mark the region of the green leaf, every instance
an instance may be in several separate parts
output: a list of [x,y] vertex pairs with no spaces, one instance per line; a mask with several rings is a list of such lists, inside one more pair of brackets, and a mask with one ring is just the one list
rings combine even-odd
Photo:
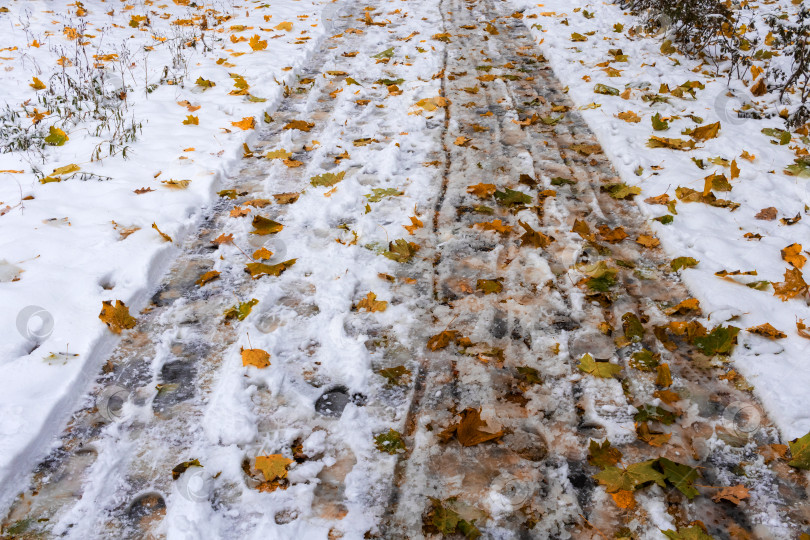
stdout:
[[195,84],[203,88],[203,90],[206,90],[215,86],[217,84],[209,80],[207,80],[201,77],[200,77],[196,80]]
[[388,433],[381,433],[374,438],[377,449],[381,452],[385,452],[392,455],[405,452],[406,448],[404,441],[403,441],[400,433],[392,429],[390,429]]
[[530,384],[542,384],[542,380],[539,373],[537,369],[529,367],[522,366],[518,366],[516,369],[519,374],[521,375],[523,380]]
[[601,187],[601,190],[607,192],[615,199],[621,200],[624,199],[629,199],[641,193],[641,188],[636,186],[629,186],[624,183],[611,183]]
[[631,312],[627,312],[622,317],[624,335],[630,342],[639,342],[643,339],[645,331],[638,316]]
[[330,172],[315,176],[311,178],[311,185],[315,187],[330,187],[338,183],[344,179],[346,171],[341,171],[336,174]]
[[810,432],[804,436],[789,442],[792,459],[788,464],[793,467],[804,469],[810,469]]
[[532,200],[531,196],[519,191],[514,190],[507,188],[503,191],[496,191],[494,195],[498,202],[506,206],[515,205],[525,205],[530,204]]
[[394,188],[373,188],[372,190],[373,194],[366,194],[365,196],[369,202],[380,202],[383,198],[403,195],[404,193]]
[[659,222],[665,225],[671,224],[674,220],[674,216],[670,215],[665,215],[654,218],[654,219]]
[[389,58],[393,57],[394,53],[394,47],[391,47],[377,54],[371,56],[372,58],[376,58],[380,59],[385,58]]
[[411,371],[403,366],[397,366],[395,367],[382,369],[377,373],[385,378],[388,386],[400,386],[405,383],[405,379],[411,374]]
[[677,271],[683,268],[690,268],[695,266],[700,262],[692,257],[679,257],[672,260],[670,264],[673,271]]
[[796,158],[794,164],[788,166],[784,171],[785,173],[790,175],[795,176],[802,178],[810,178],[810,157],[802,157],[800,158]]
[[44,140],[47,145],[54,146],[63,146],[69,139],[66,133],[62,130],[53,126],[49,126],[49,134]]
[[640,407],[638,412],[634,415],[634,421],[639,422],[645,422],[654,421],[659,422],[665,425],[671,425],[676,420],[677,416],[676,414],[661,407],[649,404],[645,404]]
[[620,95],[620,91],[616,88],[599,83],[594,86],[594,92],[598,94],[616,96]]
[[404,79],[400,78],[396,79],[388,79],[382,78],[384,79],[379,79],[374,83],[377,84],[381,84],[386,86],[397,85],[398,85],[404,82]]
[[384,256],[397,262],[404,263],[408,263],[418,249],[418,245],[407,241],[404,239],[398,239],[395,241],[389,243],[389,251],[383,253]]
[[740,329],[733,326],[724,327],[718,324],[709,334],[694,339],[695,346],[708,356],[712,356],[716,354],[729,354],[736,343],[736,337]]
[[586,353],[580,360],[578,367],[580,370],[591,375],[602,378],[610,378],[620,373],[622,369],[619,365],[608,362],[597,362],[590,354]]
[[650,372],[654,370],[659,364],[660,356],[646,349],[642,350],[633,354],[629,363],[630,366],[641,371]]
[[501,282],[503,278],[499,278],[495,279],[481,279],[477,280],[476,288],[481,291],[485,294],[495,294],[499,293],[503,290],[503,286]]
[[650,460],[630,465],[625,469],[613,466],[607,467],[593,477],[601,484],[605,486],[608,493],[614,493],[620,491],[632,491],[645,484],[653,481],[662,487],[666,487],[665,476],[653,467],[657,460]]
[[669,123],[666,121],[660,119],[660,113],[656,113],[656,114],[652,116],[651,120],[653,128],[658,131],[664,131],[669,129]]
[[672,530],[662,531],[664,535],[673,540],[714,540],[712,536],[708,535],[704,528],[703,528],[698,525],[693,525],[689,527],[678,528],[677,532]]
[[555,186],[570,185],[575,185],[576,181],[568,179],[561,177],[555,177],[551,179],[551,185]]
[[667,480],[690,500],[699,495],[698,491],[693,485],[694,481],[699,477],[699,473],[697,469],[671,461],[669,459],[661,457],[658,462]]
[[240,321],[244,320],[252,311],[252,307],[260,302],[254,298],[247,302],[241,302],[225,311],[224,315],[226,319],[232,319],[236,318]]
[[592,465],[596,466],[602,469],[615,465],[621,461],[622,457],[622,453],[617,449],[612,447],[610,442],[606,439],[602,444],[590,439],[589,448],[588,462]]

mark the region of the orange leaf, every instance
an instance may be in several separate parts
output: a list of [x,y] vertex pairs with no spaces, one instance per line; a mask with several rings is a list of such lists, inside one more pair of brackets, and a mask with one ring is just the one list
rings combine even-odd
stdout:
[[359,301],[356,305],[357,310],[365,309],[370,312],[378,312],[385,311],[387,307],[388,303],[387,301],[376,301],[376,294],[372,292],[368,292],[366,297]]
[[266,368],[271,365],[269,360],[270,356],[266,351],[259,349],[242,349],[241,352],[243,366],[253,366],[260,369]]
[[253,129],[255,126],[255,117],[244,117],[241,121],[235,122],[231,122],[232,125],[239,128],[243,130]]
[[99,315],[99,319],[106,324],[111,331],[116,334],[120,334],[125,329],[129,329],[134,328],[137,322],[135,318],[130,315],[128,307],[121,300],[117,300],[114,308],[111,301],[103,301],[102,309]]
[[479,184],[473,185],[467,187],[467,192],[482,198],[487,198],[494,194],[497,188],[494,184],[480,183]]
[[800,253],[802,249],[802,244],[795,243],[782,249],[781,252],[782,258],[797,269],[801,269],[804,265],[807,259],[802,255]]
[[462,446],[472,446],[501,437],[505,433],[501,430],[496,433],[484,431],[480,428],[486,428],[488,424],[480,419],[480,410],[468,408],[461,412],[461,419],[457,427],[456,434],[459,441]]
[[768,323],[765,323],[758,326],[748,328],[747,331],[752,333],[773,339],[782,339],[788,336]]

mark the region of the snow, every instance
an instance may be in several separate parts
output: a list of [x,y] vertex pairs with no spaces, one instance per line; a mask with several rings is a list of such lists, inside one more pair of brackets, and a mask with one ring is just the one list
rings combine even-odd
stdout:
[[[223,173],[232,169],[242,155],[242,143],[251,144],[253,133],[230,125],[249,116],[258,120],[281,99],[285,83],[291,84],[327,31],[319,16],[326,5],[332,15],[337,8],[319,0],[285,0],[278,2],[197,2],[196,10],[188,1],[87,3],[85,15],[88,53],[120,55],[100,69],[116,90],[126,85],[126,116],[143,124],[125,153],[91,162],[92,151],[103,138],[90,135],[96,126],[90,120],[65,129],[70,139],[63,147],[45,146],[44,165],[33,152],[0,153],[0,171],[25,171],[21,173],[0,172],[0,225],[5,233],[0,241],[0,296],[3,308],[0,312],[0,380],[4,381],[0,404],[0,485],[16,491],[12,477],[29,469],[55,432],[60,429],[117,339],[98,318],[103,300],[123,300],[135,317],[189,233],[193,232],[213,199]],[[80,24],[75,3],[58,0],[6,2],[9,12],[0,13],[0,67],[4,68],[0,102],[14,108],[41,93],[28,86],[36,76],[47,86],[61,69],[56,62],[63,53],[70,58],[78,46],[62,33],[63,26],[76,28]],[[213,26],[213,14],[232,15],[206,37],[207,52],[199,41],[195,48],[178,49],[183,62],[172,63],[172,43],[193,38],[187,27],[171,24],[205,12]],[[34,167],[46,173],[74,162],[81,170],[110,178],[105,180],[70,178],[57,183],[39,183]],[[229,95],[234,85],[229,73],[244,75],[252,95],[267,101],[251,103],[245,96]],[[256,33],[268,42],[267,49],[252,52],[247,42],[231,43],[230,35],[250,37]],[[136,29],[120,25],[134,15],[148,15],[152,26]],[[158,84],[166,65],[171,78],[182,76],[182,84]],[[187,189],[172,189],[161,181],[190,180]],[[200,76],[217,84],[204,92],[194,83]],[[123,228],[140,228],[123,239],[112,222]],[[174,240],[166,243],[151,226],[153,222]],[[294,23],[290,32],[272,29],[284,20]],[[199,125],[182,125],[189,113],[199,117]],[[177,103],[183,101],[202,106],[192,113]],[[24,311],[30,306],[39,306],[42,318]],[[137,195],[134,190],[146,187],[155,191]],[[0,502],[15,493],[2,490]],[[238,25],[250,27],[240,33],[231,28]],[[28,127],[32,120],[22,117],[21,124]],[[158,85],[147,95],[146,85]],[[42,120],[44,126],[54,121],[53,117]],[[55,354],[58,361],[44,361]]]
[[[796,321],[810,319],[810,308],[801,297],[783,302],[769,290],[759,291],[715,277],[717,271],[756,270],[758,275],[747,280],[783,281],[783,272],[790,267],[780,256],[780,249],[797,242],[807,247],[810,224],[807,220],[808,180],[783,174],[783,168],[793,163],[795,145],[807,147],[795,134],[791,145],[775,145],[760,131],[764,128],[785,128],[780,117],[759,120],[739,118],[735,112],[744,102],[755,99],[741,81],[732,80],[731,91],[745,99],[729,97],[726,77],[710,72],[710,67],[680,55],[666,56],[659,51],[665,36],[629,38],[628,29],[640,25],[640,20],[608,2],[548,0],[542,4],[513,0],[514,7],[524,10],[524,20],[560,79],[626,184],[641,186],[642,194],[635,199],[643,214],[651,218],[667,214],[665,206],[646,204],[643,200],[666,193],[674,200],[676,187],[685,186],[702,192],[705,177],[715,172],[729,176],[731,168],[710,164],[701,171],[692,160],[719,157],[735,161],[741,170],[739,178],[731,180],[732,192],[718,192],[717,196],[741,204],[737,211],[678,201],[673,224],[664,225],[650,219],[651,227],[671,258],[687,256],[701,261],[697,267],[681,271],[681,278],[700,302],[709,328],[724,322],[744,329],[768,322],[789,336],[776,341],[741,331],[730,363],[754,388],[754,392],[785,438],[792,439],[810,432],[810,412],[803,405],[810,380],[810,369],[806,364],[810,342],[796,333]],[[699,145],[692,153],[646,147],[650,136],[681,138],[680,130],[697,126],[686,114],[701,116],[703,125],[721,121],[720,135]],[[663,82],[673,88],[687,81],[701,81],[706,89],[696,89],[696,99],[670,98],[670,104],[642,102],[639,88],[647,86],[653,94]],[[761,209],[772,206],[778,208],[780,218],[805,217],[792,226],[753,218]],[[610,77],[597,65],[612,58],[608,49],[621,49],[629,61],[609,64],[622,72],[618,77]],[[654,131],[649,119],[657,112],[663,117],[679,115],[668,131]],[[594,93],[593,88],[599,83],[621,90],[633,88],[630,99]],[[642,118],[640,123],[626,123],[615,115],[632,110]],[[570,41],[573,32],[587,35],[587,44]],[[763,235],[760,241],[744,239],[746,231]],[[777,2],[766,9],[790,8],[790,2]],[[752,162],[740,157],[746,151],[757,157]],[[625,27],[621,34],[613,30],[617,22]],[[771,111],[777,104],[765,101]],[[586,9],[594,18],[582,16]],[[634,171],[643,166],[640,177]]]

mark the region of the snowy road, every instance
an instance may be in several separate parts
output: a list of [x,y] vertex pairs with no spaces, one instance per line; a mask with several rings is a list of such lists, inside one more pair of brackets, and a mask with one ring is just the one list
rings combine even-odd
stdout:
[[[662,328],[700,315],[689,303],[669,310],[690,297],[645,224],[589,129],[565,95],[520,17],[504,1],[413,0],[336,7],[334,32],[261,130],[261,142],[246,150],[245,166],[234,174],[194,240],[189,241],[151,304],[105,366],[92,392],[3,520],[10,537],[329,538],[409,538],[483,534],[487,538],[653,538],[701,519],[711,534],[790,539],[806,518],[804,476],[756,451],[779,438],[748,392],[723,379],[699,349]],[[741,505],[711,501],[720,488],[740,485],[751,492]],[[634,479],[607,477],[648,460],[656,460]],[[619,458],[590,444],[608,439],[621,453]],[[253,365],[242,349],[270,354]],[[262,472],[264,456],[274,456],[275,473]]]

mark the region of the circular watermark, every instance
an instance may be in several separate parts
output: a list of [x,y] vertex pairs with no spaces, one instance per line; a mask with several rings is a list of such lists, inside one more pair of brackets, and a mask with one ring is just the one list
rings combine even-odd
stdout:
[[200,502],[208,500],[212,489],[213,479],[202,466],[189,466],[177,480],[174,484],[175,488],[180,496],[192,502]]
[[751,437],[761,427],[762,415],[759,409],[754,404],[736,401],[728,405],[723,411],[722,420],[723,427],[730,433],[737,437],[744,439]]
[[125,388],[116,385],[112,385],[107,387],[102,391],[97,399],[96,404],[99,415],[111,422],[115,422],[119,420],[123,417],[124,409],[125,404],[129,398],[130,392]]
[[725,89],[718,93],[715,98],[713,106],[716,114],[723,124],[734,125],[740,125],[745,122],[745,118],[741,117],[739,113],[745,104],[744,98],[736,93],[729,89]]
[[525,505],[531,496],[533,489],[529,483],[519,479],[510,474],[502,474],[492,483],[492,488],[497,495],[501,502],[505,502],[513,510],[517,509]]
[[29,305],[21,310],[17,315],[16,324],[18,331],[22,337],[28,340],[35,341],[44,341],[52,334],[54,326],[54,318],[46,309],[35,305]]
[[351,16],[351,9],[349,4],[344,0],[334,0],[328,4],[322,11],[321,20],[324,28],[328,34],[332,34],[337,33],[342,26],[342,19]]

